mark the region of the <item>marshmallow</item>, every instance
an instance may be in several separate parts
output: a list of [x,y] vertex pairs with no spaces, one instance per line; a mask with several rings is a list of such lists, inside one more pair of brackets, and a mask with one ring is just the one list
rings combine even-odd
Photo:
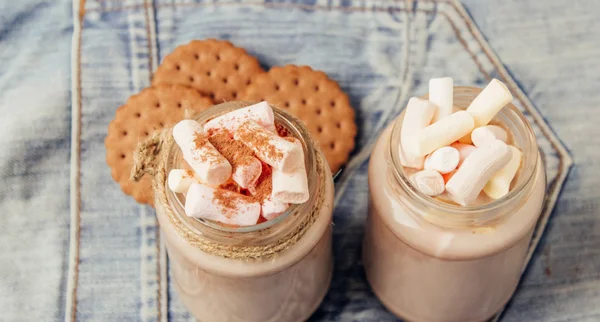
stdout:
[[274,114],[272,109],[266,101],[264,101],[253,105],[238,109],[215,118],[205,123],[204,129],[208,131],[210,130],[225,129],[232,133],[241,125],[248,120],[252,120],[269,130],[275,132],[276,130],[274,123]]
[[274,168],[286,172],[292,171],[304,164],[304,159],[302,146],[293,142],[288,139],[280,137],[275,133],[267,130],[254,121],[247,121],[238,128],[234,133],[234,138],[240,141],[253,150],[257,157]]
[[[294,170],[290,172],[285,172],[275,168],[273,168],[272,175],[272,197],[273,201],[283,203],[290,203],[297,204],[306,202],[309,198],[308,184],[307,175],[304,162],[304,157],[302,154],[302,164]],[[300,141],[294,138],[291,142],[296,146],[301,147]]]
[[253,201],[247,197],[237,193],[222,189],[214,189],[205,185],[201,184],[192,183],[186,195],[185,208],[186,215],[190,217],[201,218],[217,221],[225,224],[239,226],[248,226],[256,224],[260,216],[261,208],[260,203]]
[[230,164],[209,141],[207,137],[204,135],[202,126],[198,122],[191,120],[182,120],[173,127],[173,137],[181,149],[184,159],[196,173],[196,177],[202,182],[212,186],[217,186],[227,181],[231,175],[232,169]]
[[286,211],[289,206],[289,204],[276,201],[273,200],[271,196],[262,202],[262,215],[266,220],[271,220],[279,216]]
[[480,127],[474,129],[471,134],[471,139],[473,143],[477,147],[482,146],[496,139],[500,140],[506,143],[508,138],[507,132],[502,127],[494,125],[489,125]]
[[238,184],[241,187],[246,189],[250,187],[255,185],[262,172],[262,163],[254,157],[250,156],[239,160],[239,164],[234,167],[232,176],[232,180]]
[[487,125],[500,110],[513,99],[512,95],[505,85],[497,79],[493,79],[479,94],[470,104],[466,111],[472,115],[475,121],[475,126],[479,127]]
[[192,183],[199,183],[199,180],[195,176],[193,171],[181,169],[172,169],[169,173],[167,181],[169,187],[173,192],[178,193],[185,193],[188,191],[189,187]]
[[436,109],[435,105],[429,101],[414,97],[409,100],[405,113],[401,130],[400,155],[400,161],[403,166],[419,169],[423,169],[423,157],[415,155],[408,150],[409,146],[409,141],[414,139],[415,135],[430,124]]
[[438,149],[433,152],[427,156],[424,162],[424,168],[438,171],[440,174],[444,174],[448,173],[452,171],[457,167],[460,160],[460,155],[458,150],[452,147],[447,146]]
[[444,180],[442,176],[439,172],[430,169],[426,169],[415,173],[410,177],[410,179],[418,190],[423,193],[429,196],[435,196],[439,195],[443,193],[445,188],[444,185]]
[[453,79],[449,77],[442,78],[438,78],[430,79],[429,84],[429,101],[433,102],[438,107],[432,121],[434,123],[438,121],[443,118],[453,114]]
[[459,161],[458,166],[460,166],[465,159],[476,149],[476,147],[470,144],[456,143],[454,143],[450,146],[458,150],[459,154]]
[[461,166],[449,180],[446,186],[446,190],[451,198],[456,202],[464,206],[472,204],[480,193],[487,181],[498,171],[508,164],[511,158],[511,151],[505,143],[499,140],[494,140],[488,144],[478,148],[474,151],[466,158]]
[[473,130],[474,126],[474,121],[472,116],[465,111],[460,111],[444,118],[437,122],[430,125],[422,130],[416,135],[415,139],[410,141],[409,150],[416,155],[420,156],[424,156],[441,147],[449,145]]
[[508,193],[510,189],[510,185],[518,170],[520,166],[522,157],[522,152],[517,148],[513,146],[509,146],[511,153],[511,158],[507,165],[493,175],[491,178],[486,184],[483,189],[487,196],[493,199],[498,199],[502,197]]

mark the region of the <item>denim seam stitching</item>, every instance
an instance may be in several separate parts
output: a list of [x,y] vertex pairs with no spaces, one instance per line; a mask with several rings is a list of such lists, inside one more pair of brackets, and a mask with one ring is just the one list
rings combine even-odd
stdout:
[[[247,6],[261,6],[267,8],[275,8],[282,9],[284,8],[310,10],[334,11],[357,12],[363,12],[367,11],[380,12],[412,12],[412,10],[404,8],[397,8],[390,6],[373,7],[369,8],[361,7],[325,6],[321,5],[306,5],[291,3],[275,3],[253,2],[248,3],[232,2],[215,3],[212,2],[208,3],[193,3],[157,4],[153,6],[158,9],[165,7],[179,8],[182,7],[224,7],[229,6],[233,7],[238,6],[242,7]],[[109,12],[123,11],[137,9],[147,6],[145,4],[138,4],[119,7],[109,8],[98,8],[88,9],[89,12],[100,12],[104,13]],[[432,13],[432,10],[424,9],[418,9],[418,11]],[[435,3],[435,0],[430,1],[424,1],[426,2]],[[403,2],[394,2],[397,4],[401,4]],[[445,3],[447,2],[443,0],[439,0]]]
[[[160,245],[161,241],[158,220],[155,229],[155,245],[156,271],[157,293],[157,320],[160,322],[163,314],[162,309],[162,282],[161,275],[161,256]],[[150,24],[152,17],[150,17],[150,9],[152,5],[152,0],[144,0],[144,11],[146,30],[146,36],[148,55],[149,84],[152,84],[152,80],[154,68],[154,64],[156,63],[154,55],[155,54],[154,47],[152,44],[152,32]]]
[[80,207],[81,203],[80,179],[81,175],[81,127],[82,121],[81,117],[82,99],[81,64],[81,50],[82,34],[84,29],[85,5],[85,0],[73,1],[74,39],[72,50],[76,56],[74,62],[72,62],[72,93],[75,94],[72,98],[72,118],[71,157],[70,210],[71,214],[70,229],[69,265],[67,285],[65,300],[65,321],[75,321],[77,312],[77,295],[80,257],[81,217]]
[[[571,158],[565,147],[559,142],[557,137],[545,122],[540,121],[541,115],[528,99],[524,97],[524,94],[516,84],[510,75],[505,69],[493,52],[482,41],[476,34],[472,21],[466,17],[463,11],[456,2],[452,2],[451,5],[465,23],[471,37],[475,40],[482,51],[495,68],[498,73],[515,95],[523,107],[531,114],[534,121],[544,136],[550,143],[553,149],[557,152],[559,161],[558,170],[556,177],[550,184],[548,191],[550,192],[548,202],[545,203],[543,212],[551,213],[554,207],[563,184],[573,163]],[[550,215],[544,217],[539,224],[545,227]],[[537,237],[533,244],[537,246],[540,236]],[[472,53],[470,49],[465,46],[465,49]],[[473,53],[474,60],[476,59]]]

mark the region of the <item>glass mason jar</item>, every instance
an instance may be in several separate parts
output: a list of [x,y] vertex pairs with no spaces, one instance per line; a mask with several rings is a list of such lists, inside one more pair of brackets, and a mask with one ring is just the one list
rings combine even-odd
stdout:
[[[274,109],[276,123],[281,125],[302,142],[309,184],[310,200],[303,204],[291,205],[285,213],[275,219],[252,226],[235,228],[228,227],[206,220],[187,217],[184,212],[184,195],[171,192],[166,186],[166,175],[171,169],[183,167],[181,151],[171,139],[167,147],[166,166],[155,175],[155,205],[158,219],[166,244],[175,285],[181,300],[195,318],[201,321],[304,321],[317,309],[328,289],[332,272],[332,258],[331,247],[332,231],[330,226],[333,208],[333,185],[331,172],[321,152],[315,148],[305,127],[297,120],[284,112]],[[250,104],[239,102],[230,102],[213,107],[201,113],[196,120],[202,124],[215,117]],[[164,194],[157,193],[161,184]]]
[[[524,116],[510,103],[493,120],[512,132],[513,144],[523,151],[522,166],[513,182],[511,191],[504,197],[484,205],[465,207],[443,202],[420,193],[409,182],[402,170],[399,158],[400,129],[402,125],[403,114],[381,134],[373,150],[369,166],[370,205],[363,246],[363,259],[367,278],[374,292],[388,309],[396,315],[411,321],[483,321],[491,317],[505,305],[515,291],[524,265],[529,244],[545,198],[545,173],[533,131]],[[465,109],[482,89],[469,87],[454,87],[454,104]]]

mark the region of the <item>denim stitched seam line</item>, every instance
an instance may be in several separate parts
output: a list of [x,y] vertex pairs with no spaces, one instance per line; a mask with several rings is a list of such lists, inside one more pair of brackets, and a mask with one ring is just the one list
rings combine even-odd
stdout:
[[[547,200],[544,206],[542,220],[537,224],[542,228],[545,226],[554,207],[563,184],[566,179],[573,164],[573,159],[546,122],[540,121],[542,117],[539,112],[516,84],[508,72],[491,49],[482,39],[482,37],[460,4],[455,2],[449,3],[464,22],[470,35],[477,43],[487,58],[494,66],[500,76],[515,95],[517,99],[529,114],[531,114],[535,123],[541,131],[543,135],[549,142],[554,150],[558,152],[559,165],[555,180],[553,180],[547,190],[549,192]],[[532,251],[537,245],[542,235],[537,233],[532,242]],[[467,47],[466,43],[462,45],[471,53],[474,60],[478,61],[477,56]],[[530,252],[526,259],[528,263],[533,252]]]
[[[284,8],[295,9],[311,10],[334,11],[357,12],[373,11],[376,12],[411,12],[410,9],[387,6],[375,7],[368,8],[360,7],[325,6],[321,5],[307,5],[292,3],[276,3],[254,2],[247,2],[243,3],[237,2],[211,2],[207,3],[192,3],[158,4],[154,5],[154,8],[159,9],[165,7],[179,8],[184,7],[208,7],[231,6],[259,6],[267,8],[286,9]],[[103,13],[110,12],[132,10],[148,5],[142,4],[137,5],[130,5],[119,7],[97,8],[87,9],[88,12],[99,12]],[[419,10],[433,14],[433,10],[421,9]],[[403,4],[403,2],[394,2],[394,4]]]
[[[146,28],[146,37],[148,54],[149,84],[152,84],[152,75],[157,66],[156,41],[156,30],[154,24],[154,11],[152,5],[152,0],[144,0],[145,5],[144,8],[144,12]],[[163,293],[162,289],[163,285],[162,274],[164,267],[162,267],[162,257],[164,252],[161,252],[161,241],[160,230],[158,225],[158,221],[156,221],[155,234],[155,250],[156,266],[157,298],[157,321],[161,321],[164,314],[166,317],[166,312],[163,314],[163,305],[166,305],[162,299]]]
[[80,181],[81,149],[80,145],[82,120],[81,119],[82,94],[81,71],[81,44],[83,29],[83,22],[85,14],[85,0],[73,1],[73,22],[74,28],[72,48],[72,54],[75,58],[72,62],[71,70],[72,76],[72,83],[71,87],[72,97],[72,122],[71,145],[70,194],[70,230],[69,263],[67,286],[65,300],[65,321],[76,321],[77,308],[77,292],[79,272],[79,256],[81,231],[80,230],[80,208],[81,202]]

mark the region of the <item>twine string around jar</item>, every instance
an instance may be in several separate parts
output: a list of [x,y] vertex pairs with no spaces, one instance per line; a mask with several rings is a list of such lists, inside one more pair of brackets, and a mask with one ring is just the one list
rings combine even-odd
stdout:
[[[227,245],[213,241],[189,229],[181,220],[170,205],[167,196],[166,180],[168,175],[167,168],[169,155],[168,150],[175,143],[169,128],[156,131],[149,139],[139,143],[134,152],[132,170],[130,176],[130,180],[139,181],[145,174],[154,176],[153,182],[154,202],[155,208],[162,209],[179,235],[191,245],[198,248],[206,253],[231,259],[242,260],[262,260],[270,258],[288,249],[301,239],[315,221],[325,200],[325,180],[320,180],[320,184],[315,192],[317,197],[315,203],[306,214],[301,214],[302,219],[296,227],[287,234],[269,244],[252,246],[242,245]],[[316,163],[317,173],[322,174],[324,162],[319,155]]]

